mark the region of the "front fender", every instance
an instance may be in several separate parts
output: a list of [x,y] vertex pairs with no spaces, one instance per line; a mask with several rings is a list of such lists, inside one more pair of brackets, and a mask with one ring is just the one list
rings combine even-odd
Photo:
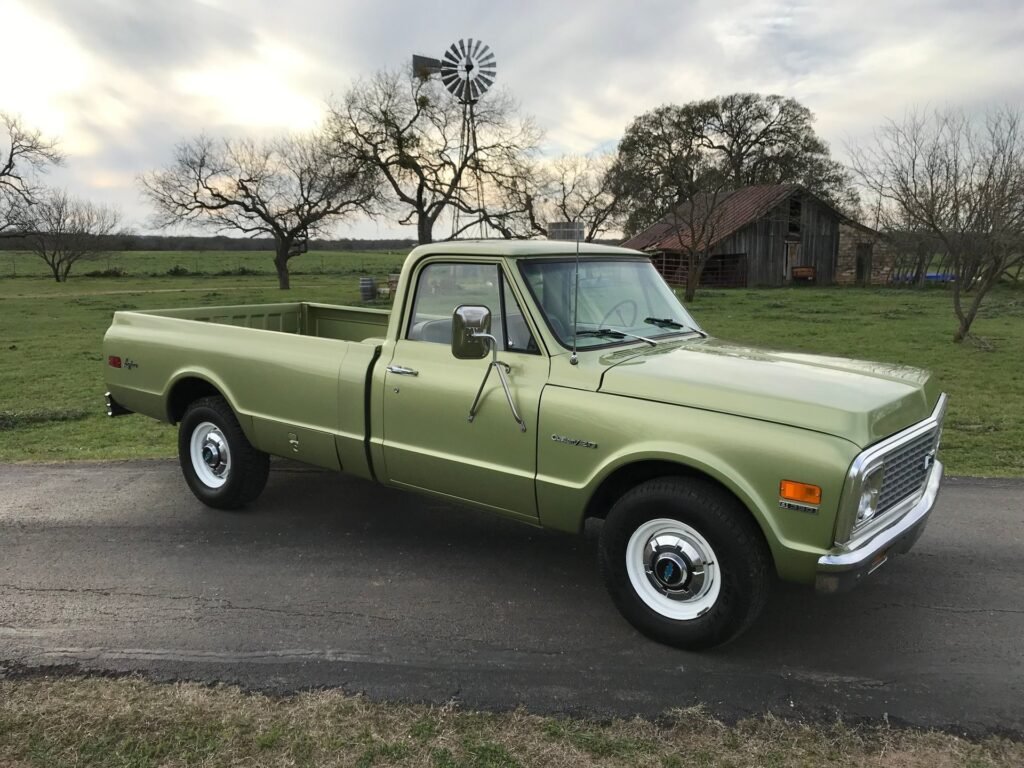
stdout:
[[[708,476],[732,492],[756,519],[772,552],[780,577],[813,582],[816,559],[832,546],[836,513],[846,472],[858,450],[854,444],[832,436],[760,420],[601,393],[548,387],[543,394],[539,435],[537,490],[540,519],[543,526],[566,531],[580,531],[590,501],[612,474],[646,462],[668,462]],[[815,514],[779,508],[778,484],[783,478],[821,486],[822,502]]]

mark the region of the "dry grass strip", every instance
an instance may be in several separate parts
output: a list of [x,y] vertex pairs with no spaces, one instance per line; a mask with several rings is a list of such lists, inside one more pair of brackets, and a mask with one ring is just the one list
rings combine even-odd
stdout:
[[600,722],[536,716],[520,711],[502,714],[465,712],[457,708],[375,703],[333,691],[304,693],[282,698],[246,693],[228,686],[210,687],[193,684],[156,684],[137,679],[69,678],[0,679],[0,767],[136,768],[190,766],[411,766],[492,768],[518,766],[653,766],[688,768],[730,766],[865,766],[893,768],[974,768],[1024,765],[1024,744],[995,736],[976,742],[946,734],[885,727],[853,727],[839,723],[822,726],[789,722],[769,717],[747,720],[730,727],[697,710],[678,711],[656,723],[639,719]]

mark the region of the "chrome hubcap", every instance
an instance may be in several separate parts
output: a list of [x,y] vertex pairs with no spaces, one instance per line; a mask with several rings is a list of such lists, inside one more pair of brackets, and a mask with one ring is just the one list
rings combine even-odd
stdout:
[[658,591],[674,600],[684,600],[692,598],[701,592],[706,580],[705,559],[706,555],[691,541],[682,536],[673,534],[665,534],[651,538],[647,544],[647,560],[645,571],[650,581]]
[[215,424],[204,422],[195,427],[190,440],[190,453],[193,467],[199,479],[206,485],[212,488],[219,488],[228,480],[231,464],[230,451],[225,436]]
[[649,607],[668,618],[683,620],[695,619],[710,610],[719,596],[721,584],[714,552],[708,541],[694,528],[683,522],[666,518],[648,521],[637,528],[627,544],[626,553],[627,574],[636,593]]

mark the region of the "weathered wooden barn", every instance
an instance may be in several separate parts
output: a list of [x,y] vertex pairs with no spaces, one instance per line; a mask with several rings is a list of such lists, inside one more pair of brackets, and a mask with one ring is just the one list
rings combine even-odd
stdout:
[[[796,281],[829,284],[840,282],[858,282],[866,284],[884,279],[884,257],[878,252],[878,233],[851,220],[829,204],[798,185],[763,185],[746,187],[715,197],[713,201],[684,203],[682,207],[691,213],[670,215],[625,242],[623,246],[651,253],[653,262],[670,284],[685,285],[687,277],[686,249],[695,233],[704,231],[710,240],[711,257],[702,273],[701,284],[705,286],[734,287],[779,286]],[[849,251],[868,261],[867,268],[849,269],[840,255]],[[686,226],[695,210],[700,211],[705,207],[701,226]]]

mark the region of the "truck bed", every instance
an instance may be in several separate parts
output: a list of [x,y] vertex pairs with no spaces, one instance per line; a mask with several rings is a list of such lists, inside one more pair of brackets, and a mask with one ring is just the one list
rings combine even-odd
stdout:
[[199,392],[217,391],[232,404],[242,428],[253,445],[268,453],[293,457],[314,465],[366,475],[370,473],[364,443],[367,435],[366,404],[369,373],[387,334],[390,311],[301,302],[117,312],[104,340],[108,387],[114,400],[123,408],[167,421],[180,418],[180,405]]
[[338,340],[360,342],[370,338],[382,338],[385,334],[391,311],[346,306],[304,302],[279,303],[189,308],[145,311],[140,314],[295,334]]

